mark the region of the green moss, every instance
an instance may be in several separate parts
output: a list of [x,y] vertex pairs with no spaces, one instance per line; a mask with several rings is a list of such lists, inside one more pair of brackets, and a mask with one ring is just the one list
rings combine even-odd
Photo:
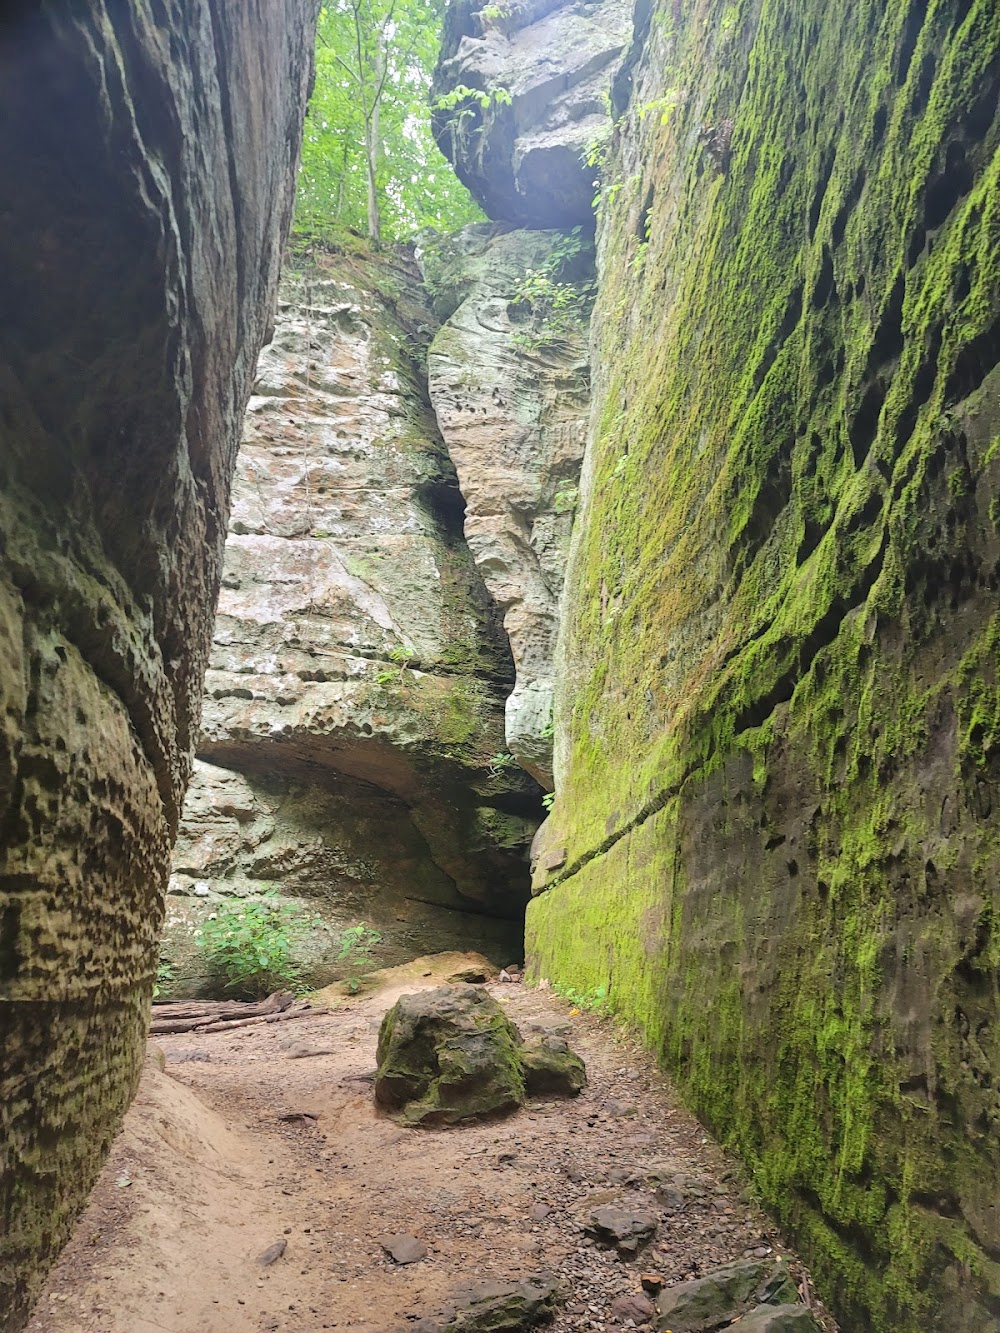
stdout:
[[[831,7],[741,3],[721,42],[726,5],[703,0],[679,29],[654,24],[648,60],[666,87],[689,90],[665,125],[631,108],[617,132],[641,143],[641,184],[606,200],[601,223],[602,282],[595,319],[599,395],[592,481],[577,520],[564,632],[565,687],[556,707],[564,754],[551,838],[570,853],[528,913],[534,971],[582,991],[605,984],[616,1010],[647,1033],[704,1121],[745,1156],[763,1197],[800,1240],[849,1327],[922,1331],[948,1295],[949,1330],[979,1317],[978,1283],[1000,1296],[988,1255],[988,1198],[1000,1185],[995,1126],[1000,999],[994,973],[1000,846],[989,821],[1000,804],[996,503],[1000,385],[988,378],[1000,315],[1000,125],[996,112],[1000,12],[992,3]],[[720,173],[700,133],[732,118],[731,159]],[[639,280],[633,266],[650,191],[649,239]]]

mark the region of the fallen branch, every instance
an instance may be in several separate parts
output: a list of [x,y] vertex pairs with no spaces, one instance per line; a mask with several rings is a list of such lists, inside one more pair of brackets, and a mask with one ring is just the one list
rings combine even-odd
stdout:
[[248,1026],[288,1021],[309,1016],[315,1016],[326,1011],[313,1009],[308,1004],[279,1013],[211,1023],[192,1029],[200,1033],[208,1033],[220,1031],[227,1031]]
[[[150,1035],[158,1035],[200,1030],[211,1024],[225,1025],[253,1019],[276,1016],[295,1007],[295,996],[290,992],[278,992],[257,1003],[222,1001],[209,1001],[177,1004],[171,1003],[154,1006]],[[304,1006],[297,1006],[300,1013]]]

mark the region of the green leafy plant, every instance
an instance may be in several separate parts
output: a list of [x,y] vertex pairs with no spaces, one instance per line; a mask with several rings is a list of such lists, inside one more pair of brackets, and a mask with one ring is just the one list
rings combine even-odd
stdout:
[[393,669],[382,669],[376,673],[375,680],[378,685],[384,687],[390,685],[402,685],[406,678],[407,671],[412,669],[412,663],[415,656],[415,650],[407,645],[397,645],[388,650],[387,655],[388,660],[393,664]]
[[300,906],[281,902],[276,891],[270,890],[261,896],[222,904],[195,933],[198,946],[213,972],[222,979],[225,989],[240,998],[261,999],[276,990],[287,989],[300,992],[306,988],[303,968],[294,958],[296,947],[302,943],[317,923]]
[[426,227],[449,233],[483,216],[434,141],[427,98],[439,49],[444,0],[331,0],[321,6],[318,18],[314,87],[304,128],[294,230],[300,249],[317,244],[344,253],[354,253],[362,234],[375,249],[383,241],[405,241]]
[[666,126],[670,121],[676,108],[684,103],[687,97],[686,90],[670,89],[661,97],[647,103],[640,107],[639,116],[640,121],[651,115],[657,116],[661,126]]
[[555,792],[548,792],[543,795],[542,800],[543,807],[547,812],[551,812],[555,801]]
[[360,975],[371,968],[374,950],[383,938],[379,931],[361,922],[356,925],[345,928],[340,937],[339,951],[336,956],[338,962],[346,962],[348,968],[347,987],[351,994],[356,994],[360,987]]
[[517,6],[510,3],[491,3],[484,6],[479,12],[480,19],[487,27],[500,24],[513,16],[517,11]]
[[511,340],[516,344],[531,349],[567,332],[580,323],[593,299],[594,287],[592,282],[571,281],[580,259],[589,252],[590,243],[578,226],[557,241],[540,267],[528,269],[515,287],[511,304],[512,314],[527,315],[531,321],[532,329],[519,331]]
[[570,986],[554,983],[552,989],[561,997],[577,1009],[598,1014],[606,1014],[610,1012],[610,1007],[608,1001],[608,987],[601,985],[586,991],[580,991]]
[[173,963],[161,952],[159,959],[152,995],[155,1001],[163,991],[169,989],[176,977],[176,969]]
[[518,767],[517,761],[511,753],[507,752],[502,752],[492,755],[488,762],[491,773],[497,775],[504,771],[513,769]]
[[553,508],[556,514],[572,513],[576,508],[579,497],[579,491],[577,486],[569,483],[564,483],[556,490],[553,500]]
[[512,96],[508,89],[501,87],[486,91],[472,88],[462,84],[458,85],[433,101],[432,110],[448,110],[460,107],[465,103],[475,103],[483,112],[494,105],[512,105]]

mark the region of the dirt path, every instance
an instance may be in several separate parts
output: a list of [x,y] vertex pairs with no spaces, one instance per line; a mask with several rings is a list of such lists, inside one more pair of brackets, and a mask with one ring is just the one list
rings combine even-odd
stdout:
[[[28,1333],[309,1333],[330,1329],[390,1333],[438,1310],[453,1290],[472,1279],[514,1279],[541,1271],[557,1272],[568,1299],[554,1330],[615,1329],[624,1325],[609,1312],[616,1296],[639,1293],[639,1272],[654,1270],[670,1283],[750,1253],[785,1252],[773,1227],[741,1194],[737,1172],[696,1121],[679,1109],[649,1059],[610,1024],[576,1012],[549,992],[508,985],[490,987],[519,1025],[562,1029],[588,1063],[589,1087],[576,1101],[538,1103],[504,1121],[446,1130],[403,1130],[374,1112],[370,1081],[380,1016],[411,980],[323,1016],[227,1033],[156,1038],[166,1065],[151,1057],[138,1095],[81,1224],[39,1303]],[[653,1206],[662,1219],[657,1240],[632,1264],[586,1239],[582,1224],[590,1207],[619,1200]],[[381,1249],[379,1238],[403,1231],[427,1243],[427,1258],[399,1267]],[[656,1199],[636,1174],[643,1165],[665,1162],[677,1173],[673,1194]],[[284,1240],[285,1252],[267,1268],[257,1261],[263,1251]]]

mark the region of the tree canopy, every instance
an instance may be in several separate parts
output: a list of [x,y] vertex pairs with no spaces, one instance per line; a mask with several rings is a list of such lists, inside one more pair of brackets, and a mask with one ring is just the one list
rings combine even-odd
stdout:
[[306,120],[294,231],[309,239],[331,239],[348,227],[367,235],[376,247],[382,239],[404,240],[428,226],[447,233],[483,216],[431,136],[428,92],[438,51],[444,0],[335,0],[321,8],[318,29],[315,88]]

